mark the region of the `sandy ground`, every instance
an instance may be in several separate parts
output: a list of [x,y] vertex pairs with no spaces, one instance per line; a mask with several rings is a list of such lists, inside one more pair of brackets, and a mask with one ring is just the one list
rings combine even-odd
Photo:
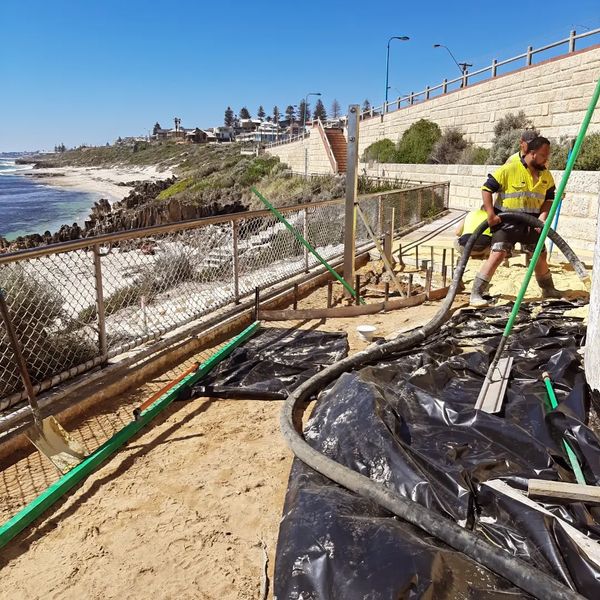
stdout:
[[[1,577],[0,598],[54,598],[59,599],[142,598],[151,593],[154,598],[258,599],[263,567],[262,541],[266,544],[269,561],[269,576],[272,580],[276,541],[291,460],[279,432],[280,402],[199,399],[174,405],[114,457],[0,553]],[[68,428],[91,450],[129,420],[132,408],[197,359],[193,358],[177,368],[100,408],[81,422],[68,424]],[[439,301],[385,314],[370,315],[354,319],[332,319],[323,324],[318,321],[271,323],[267,326],[312,327],[328,331],[347,331],[352,353],[364,349],[368,344],[358,339],[355,328],[359,323],[377,325],[377,335],[388,336],[426,323],[439,308]],[[4,469],[0,475],[0,518],[6,519],[57,477],[35,452]],[[516,258],[510,269],[501,267],[495,279],[493,292],[508,302],[525,271]],[[565,272],[553,265],[558,285],[585,293],[573,272]],[[299,303],[299,308],[325,307],[327,290],[323,287]],[[436,240],[435,254],[439,253],[451,236]],[[480,264],[474,262],[465,280],[467,285]],[[456,305],[466,302],[467,296],[457,296]],[[537,286],[531,284],[531,297],[537,296]]]
[[169,178],[173,173],[169,170],[159,171],[155,166],[137,167],[127,167],[119,166],[110,168],[94,167],[76,167],[44,168],[32,170],[22,173],[26,176],[33,178],[40,183],[85,192],[95,192],[112,201],[121,200],[134,188],[118,184],[134,181],[154,181]]

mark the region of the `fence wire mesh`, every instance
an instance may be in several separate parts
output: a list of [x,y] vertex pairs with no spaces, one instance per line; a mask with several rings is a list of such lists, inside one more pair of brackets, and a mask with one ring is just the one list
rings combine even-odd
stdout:
[[[45,389],[133,348],[248,296],[257,288],[264,289],[307,271],[320,263],[274,215],[243,213],[197,223],[195,227],[176,223],[165,233],[151,235],[142,231],[133,239],[116,234],[110,245],[98,246],[91,238],[89,247],[57,251],[49,247],[47,254],[29,259],[25,250],[0,263],[0,289],[4,290],[11,317],[34,386]],[[448,205],[448,184],[444,183],[379,194],[359,199],[361,210],[375,235],[380,236],[393,207],[395,231],[435,216]],[[290,224],[328,261],[343,256],[345,203],[341,200],[281,210]],[[25,398],[19,373],[4,327],[0,322],[0,411]],[[362,246],[372,241],[361,217],[356,219],[356,245]]]

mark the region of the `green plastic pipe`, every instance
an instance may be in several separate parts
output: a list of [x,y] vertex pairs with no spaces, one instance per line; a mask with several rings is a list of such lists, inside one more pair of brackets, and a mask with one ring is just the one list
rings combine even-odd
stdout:
[[[315,249],[285,218],[264,196],[253,187],[250,189],[265,205],[286,227],[302,245],[304,245],[318,260],[346,289],[355,299],[357,297],[357,293],[351,285],[335,271],[319,253]],[[361,298],[358,299],[361,304],[365,304],[365,301]]]
[[[567,440],[563,440],[563,444],[576,479],[577,483],[581,485],[587,485],[583,472],[576,456],[576,455]],[[550,402],[551,409],[557,409],[558,403],[552,384],[549,374],[545,371],[542,376],[544,381]]]
[[120,430],[94,452],[48,488],[35,499],[0,527],[0,548],[4,547],[17,535],[40,516],[60,498],[99,467],[99,466],[176,399],[180,390],[193,384],[207,374],[233,351],[238,346],[256,332],[260,326],[260,322],[256,321],[234,338],[221,349],[200,365],[197,371],[189,375],[140,414],[139,419],[131,422]]
[[493,359],[488,370],[482,389],[488,389],[495,369],[506,345],[521,305],[539,258],[544,248],[547,235],[559,205],[574,165],[578,157],[582,143],[600,95],[600,78],[597,83],[572,151],[569,157],[564,173],[557,190],[549,212],[518,294],[508,319],[501,339]]

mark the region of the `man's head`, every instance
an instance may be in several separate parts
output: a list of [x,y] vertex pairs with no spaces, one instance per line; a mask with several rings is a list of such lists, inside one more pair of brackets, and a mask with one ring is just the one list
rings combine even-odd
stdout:
[[521,156],[526,156],[528,149],[528,144],[540,135],[536,130],[531,129],[527,129],[522,132],[519,143]]
[[527,164],[537,170],[543,170],[550,156],[550,142],[546,137],[538,136],[530,142],[529,141],[527,154],[525,158]]

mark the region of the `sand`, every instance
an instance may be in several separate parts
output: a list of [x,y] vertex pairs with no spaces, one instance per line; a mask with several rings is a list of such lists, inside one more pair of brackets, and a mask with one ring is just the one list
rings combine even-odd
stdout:
[[134,181],[155,181],[169,178],[174,174],[169,170],[159,171],[155,166],[133,167],[116,166],[111,168],[99,167],[77,167],[43,168],[26,171],[24,175],[33,178],[40,183],[80,191],[98,193],[112,202],[123,198],[134,188],[130,186],[118,185]]
[[[198,399],[173,405],[120,452],[0,553],[1,581],[0,598],[41,598],[71,599],[140,598],[151,594],[153,598],[244,599],[258,599],[263,566],[261,542],[266,544],[271,581],[279,525],[292,457],[279,434],[280,402]],[[192,359],[132,392],[115,399],[84,419],[66,426],[91,450],[129,420],[132,408],[196,360]],[[439,301],[420,306],[356,319],[332,319],[323,324],[317,321],[276,323],[267,326],[298,326],[348,332],[352,353],[363,349],[369,344],[357,338],[357,324],[377,325],[377,336],[387,336],[426,323],[439,308]],[[0,515],[3,520],[31,499],[56,478],[50,467],[34,452],[2,471]],[[508,302],[525,270],[516,260],[509,270],[502,266],[494,279],[493,292]],[[573,272],[563,272],[553,265],[558,287],[571,287],[585,293]],[[327,290],[323,287],[299,303],[299,308],[325,307]],[[474,262],[465,279],[467,284],[479,265]],[[454,305],[464,304],[468,296],[459,295]],[[530,297],[537,296],[537,286],[531,284]]]

